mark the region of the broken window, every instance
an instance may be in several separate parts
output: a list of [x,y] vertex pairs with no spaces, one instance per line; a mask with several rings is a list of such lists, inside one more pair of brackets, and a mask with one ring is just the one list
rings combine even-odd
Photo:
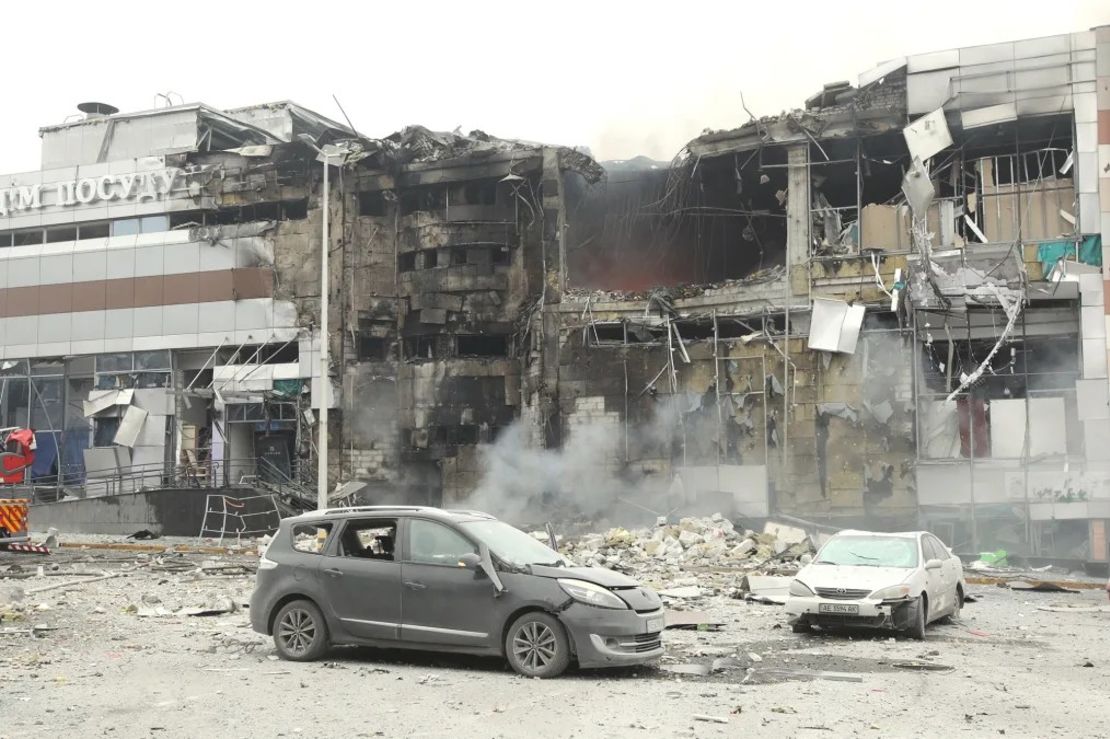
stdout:
[[398,270],[401,272],[407,272],[414,271],[416,267],[416,252],[403,252],[398,255]]
[[435,268],[438,264],[438,251],[434,249],[426,250],[421,252],[423,257],[423,268]]
[[354,519],[346,522],[339,540],[339,556],[389,561],[394,561],[397,541],[397,519]]
[[495,265],[509,265],[511,261],[511,256],[509,247],[506,245],[500,245],[492,248],[491,253],[491,263]]
[[436,336],[411,336],[404,339],[403,344],[405,359],[432,359],[437,357],[436,344]]
[[466,247],[461,247],[457,246],[450,249],[450,264],[453,266],[459,266],[466,265],[468,261],[468,251]]
[[402,215],[409,215],[416,212],[443,210],[446,206],[446,190],[440,186],[424,187],[412,188],[403,192],[400,199]]
[[491,179],[486,180],[472,181],[465,183],[461,189],[460,205],[492,205],[496,204],[497,196],[497,180]]
[[171,230],[194,227],[203,226],[205,222],[205,213],[202,211],[182,211],[169,214],[169,225]]
[[504,335],[458,335],[456,339],[457,343],[457,352],[459,356],[492,357],[503,357],[508,355],[508,337]]
[[381,217],[385,215],[385,199],[382,191],[363,191],[358,193],[359,215],[362,216]]
[[587,329],[587,335],[591,342],[595,344],[621,344],[625,343],[625,328],[623,320],[622,322],[595,322],[590,324]]
[[388,342],[385,338],[359,334],[357,338],[357,355],[359,360],[364,361],[381,361],[387,359]]
[[297,524],[291,527],[290,532],[293,549],[300,552],[319,554],[324,552],[333,527],[331,522],[325,523],[307,524]]
[[441,565],[451,567],[459,567],[459,561],[464,555],[477,552],[477,547],[460,533],[439,523],[425,519],[413,518],[408,522],[409,552],[407,560],[419,564]]
[[93,447],[110,447],[114,446],[114,440],[119,427],[120,417],[94,417]]

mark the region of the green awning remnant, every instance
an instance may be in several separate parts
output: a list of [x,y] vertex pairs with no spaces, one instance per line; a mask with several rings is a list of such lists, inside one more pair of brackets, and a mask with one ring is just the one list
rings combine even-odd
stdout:
[[1098,267],[1102,267],[1101,240],[1101,235],[1087,235],[1078,240],[1065,240],[1041,243],[1038,248],[1037,258],[1042,264],[1043,274],[1047,277],[1061,259],[1077,260],[1085,264]]
[[284,397],[295,397],[300,395],[303,387],[304,381],[299,379],[281,379],[273,381],[273,389],[275,394]]

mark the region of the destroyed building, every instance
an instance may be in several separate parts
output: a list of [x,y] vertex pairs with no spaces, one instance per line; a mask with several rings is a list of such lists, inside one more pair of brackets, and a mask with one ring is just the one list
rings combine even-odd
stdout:
[[[697,137],[669,163],[638,159],[600,164],[573,148],[413,128],[374,139],[289,102],[222,111],[186,104],[130,115],[92,104],[85,119],[43,129],[42,171],[6,177],[0,197],[0,261],[3,271],[3,426],[31,425],[41,441],[33,475],[40,488],[102,495],[137,477],[149,484],[270,484],[309,495],[315,473],[315,413],[324,396],[332,410],[329,475],[333,484],[359,482],[364,500],[461,504],[483,483],[486,449],[512,425],[532,446],[556,451],[585,428],[606,438],[606,476],[701,513],[722,508],[755,520],[777,513],[846,526],[931,529],[962,552],[997,547],[1048,557],[1106,560],[1110,505],[1110,423],[1102,244],[1110,232],[1110,27],[1091,31],[902,57],[821,89],[797,109]],[[318,371],[322,170],[313,145],[339,152],[331,161],[330,376],[323,384]]]

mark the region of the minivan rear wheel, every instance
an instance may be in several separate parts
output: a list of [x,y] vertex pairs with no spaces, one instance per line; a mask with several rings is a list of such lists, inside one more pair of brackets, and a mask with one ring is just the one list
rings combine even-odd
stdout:
[[282,607],[274,617],[273,638],[279,655],[286,660],[297,661],[313,661],[322,656],[328,647],[327,627],[322,614],[315,604],[307,600],[295,600]]
[[518,673],[527,677],[549,678],[557,676],[565,671],[570,661],[569,641],[563,626],[555,617],[543,612],[529,612],[518,617],[508,629],[505,640],[505,653],[511,667]]

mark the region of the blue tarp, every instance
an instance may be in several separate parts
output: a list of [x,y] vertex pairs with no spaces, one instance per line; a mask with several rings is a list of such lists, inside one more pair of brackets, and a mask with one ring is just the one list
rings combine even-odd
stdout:
[[31,470],[31,479],[35,480],[47,477],[53,478],[55,472],[54,465],[58,455],[58,440],[61,433],[50,431],[41,431],[35,433],[36,448],[35,455]]
[[1093,266],[1102,267],[1101,239],[1100,235],[1085,236],[1078,240],[1066,240],[1041,243],[1038,248],[1037,259],[1042,263],[1043,273],[1046,279],[1061,259],[1075,260]]

